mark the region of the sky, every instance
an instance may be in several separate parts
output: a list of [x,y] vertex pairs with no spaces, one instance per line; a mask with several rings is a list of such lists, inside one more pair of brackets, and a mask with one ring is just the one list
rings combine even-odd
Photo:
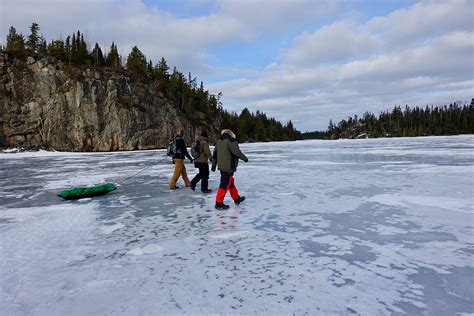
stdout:
[[97,42],[106,50],[114,40],[120,52],[125,58],[135,44],[154,63],[162,57],[185,74],[191,72],[212,94],[223,93],[222,101],[225,109],[239,112],[245,107],[254,112],[260,110],[283,122],[290,120],[301,132],[326,129],[331,118],[335,122],[356,114],[360,115],[367,111],[378,113],[396,105],[405,106],[445,105],[456,101],[470,101],[474,96],[474,0],[419,1],[399,0],[192,0],[58,0],[0,0],[0,42],[4,43],[10,25],[27,36],[31,22],[37,22],[47,40],[62,38],[78,30],[86,34],[86,39],[91,46]]

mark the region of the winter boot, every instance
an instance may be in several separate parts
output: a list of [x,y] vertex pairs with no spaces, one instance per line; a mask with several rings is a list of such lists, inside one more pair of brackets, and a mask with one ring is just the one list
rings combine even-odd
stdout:
[[238,198],[234,200],[235,204],[238,205],[244,201],[245,200],[245,196],[242,196],[238,197]]
[[215,207],[218,210],[225,210],[229,209],[230,206],[223,203],[216,202]]
[[195,191],[196,185],[192,183],[190,183],[190,186],[191,190]]
[[212,191],[212,189],[202,189],[202,191],[201,189],[202,193],[211,193]]
[[181,188],[178,186],[173,186],[175,187],[170,187],[170,190],[175,190]]

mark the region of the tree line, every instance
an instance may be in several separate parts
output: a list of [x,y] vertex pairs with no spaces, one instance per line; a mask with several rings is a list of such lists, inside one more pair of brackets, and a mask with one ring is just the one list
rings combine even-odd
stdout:
[[302,133],[295,129],[291,120],[284,125],[281,122],[277,121],[273,118],[268,118],[264,112],[256,111],[255,113],[251,112],[245,107],[239,115],[225,111],[221,123],[222,126],[231,126],[238,131],[238,136],[239,140],[252,142],[253,141],[279,141],[298,140],[303,139],[301,134]]
[[474,134],[474,98],[471,103],[463,105],[456,103],[443,106],[410,107],[406,106],[403,110],[400,106],[396,106],[390,111],[381,112],[378,117],[370,112],[366,112],[360,119],[357,115],[344,119],[335,125],[331,119],[327,130],[319,132],[303,133],[303,138],[339,139],[340,138],[356,138],[401,137],[470,134]]
[[212,94],[205,88],[203,83],[189,73],[185,75],[174,66],[171,71],[164,56],[156,63],[146,57],[136,45],[124,60],[119,53],[116,43],[113,41],[108,51],[104,51],[97,42],[91,50],[84,35],[79,31],[67,36],[65,40],[61,39],[50,40],[49,44],[41,33],[38,23],[33,23],[30,27],[30,34],[26,37],[12,26],[8,33],[5,46],[0,46],[0,51],[22,57],[34,55],[42,57],[51,56],[68,64],[73,67],[82,67],[110,69],[116,71],[125,71],[127,75],[138,76],[147,80],[151,83],[157,83],[161,93],[169,99],[174,101],[181,111],[193,122],[209,126],[211,125],[221,129],[230,127],[236,130],[238,138],[243,141],[273,141],[302,139],[301,133],[295,129],[291,121],[284,125],[273,118],[267,117],[265,113],[258,111],[254,114],[246,108],[239,114],[224,110],[221,103],[222,93]]

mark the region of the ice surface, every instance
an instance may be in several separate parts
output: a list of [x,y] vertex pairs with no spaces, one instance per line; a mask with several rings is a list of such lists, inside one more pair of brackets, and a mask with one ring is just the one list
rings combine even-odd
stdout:
[[[235,177],[238,190],[248,198],[241,206],[233,206],[227,211],[214,211],[214,195],[206,195],[186,189],[168,191],[168,183],[173,168],[162,150],[114,153],[63,153],[49,152],[0,154],[0,315],[160,314],[213,315],[246,314],[305,314],[378,315],[393,314],[466,315],[474,313],[474,191],[474,136],[291,142],[240,145],[251,161],[247,164],[241,163]],[[59,191],[73,186],[118,181],[147,167],[145,171],[121,185],[117,190],[103,196],[67,202],[55,196]],[[210,186],[215,189],[218,184],[218,174],[211,173]],[[187,164],[189,174],[194,175],[196,170]]]

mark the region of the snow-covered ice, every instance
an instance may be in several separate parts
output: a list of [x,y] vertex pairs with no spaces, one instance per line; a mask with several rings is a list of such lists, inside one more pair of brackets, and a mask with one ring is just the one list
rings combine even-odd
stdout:
[[[375,315],[398,314],[461,315],[474,314],[474,136],[444,137],[290,142],[240,145],[251,161],[240,165],[235,179],[238,190],[248,198],[243,204],[226,211],[214,211],[214,194],[205,196],[187,189],[168,191],[168,183],[173,168],[162,150],[113,153],[0,153],[0,315],[162,314],[232,314],[299,315],[310,314]],[[55,196],[59,191],[73,186],[118,181],[147,167],[151,167],[105,196],[67,202]],[[218,186],[218,174],[211,173],[210,187],[214,189]],[[187,164],[189,174],[194,175],[196,170]]]

